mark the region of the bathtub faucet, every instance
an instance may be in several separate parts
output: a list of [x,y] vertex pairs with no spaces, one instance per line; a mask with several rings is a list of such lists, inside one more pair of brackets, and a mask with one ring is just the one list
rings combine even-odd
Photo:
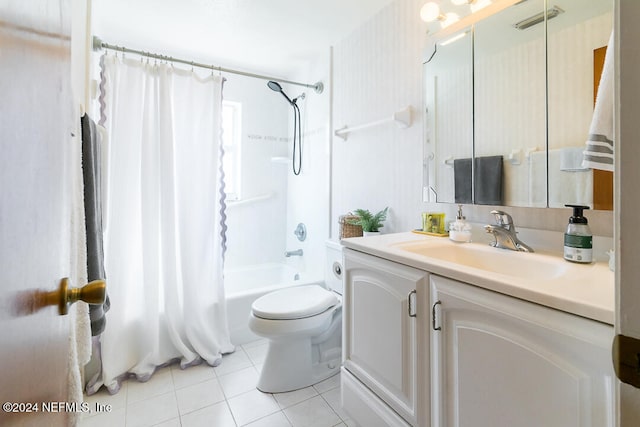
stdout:
[[296,249],[298,250],[290,251],[285,251],[285,257],[298,256],[303,256],[303,250],[301,249]]

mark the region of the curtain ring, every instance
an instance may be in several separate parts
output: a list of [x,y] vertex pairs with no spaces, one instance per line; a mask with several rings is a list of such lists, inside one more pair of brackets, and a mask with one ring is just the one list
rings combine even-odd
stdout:
[[193,74],[194,70],[194,61],[191,61],[191,71]]

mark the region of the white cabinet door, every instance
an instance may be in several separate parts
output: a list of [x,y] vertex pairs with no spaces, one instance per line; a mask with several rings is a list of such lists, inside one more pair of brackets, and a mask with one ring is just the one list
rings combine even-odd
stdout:
[[428,403],[428,396],[418,389],[420,384],[427,392],[428,376],[428,362],[421,362],[419,369],[418,357],[428,359],[428,338],[424,326],[428,321],[428,284],[426,272],[347,249],[344,256],[345,278],[343,329],[344,333],[343,354],[345,368],[413,426],[418,425],[418,417],[428,419]]
[[602,427],[614,425],[614,377],[610,353],[613,330],[611,326],[433,275],[430,280],[435,319],[431,342],[432,354],[432,425],[443,427],[494,427],[498,426],[539,427]]

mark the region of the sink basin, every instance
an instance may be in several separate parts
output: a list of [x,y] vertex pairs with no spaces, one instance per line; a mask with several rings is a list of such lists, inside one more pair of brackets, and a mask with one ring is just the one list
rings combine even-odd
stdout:
[[519,252],[496,248],[485,245],[471,243],[465,244],[458,244],[450,242],[430,242],[413,242],[393,245],[398,249],[426,257],[499,274],[534,280],[546,280],[559,277],[567,271],[568,265],[561,259],[547,255]]

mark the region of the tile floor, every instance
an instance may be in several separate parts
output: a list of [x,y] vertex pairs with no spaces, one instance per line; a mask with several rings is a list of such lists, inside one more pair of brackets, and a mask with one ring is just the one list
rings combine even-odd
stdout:
[[355,425],[342,410],[340,404],[340,383],[339,374],[311,387],[287,393],[267,394],[254,389],[265,357],[267,344],[262,340],[237,347],[235,353],[224,356],[221,364],[214,368],[205,365],[195,366],[182,371],[178,365],[171,365],[156,372],[148,382],[125,381],[119,393],[112,396],[103,389],[86,399],[93,411],[97,404],[112,406],[111,412],[93,412],[86,414],[80,423],[80,427],[113,426],[140,427],[154,426],[171,427],[238,427],[242,426],[259,427],[351,427]]

